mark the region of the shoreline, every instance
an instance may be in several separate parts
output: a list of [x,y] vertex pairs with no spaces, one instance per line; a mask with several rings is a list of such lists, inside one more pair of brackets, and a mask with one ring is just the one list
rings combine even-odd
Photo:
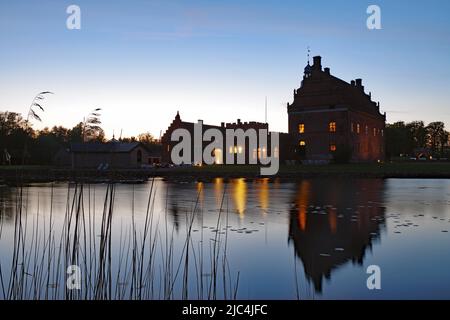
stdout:
[[417,179],[450,179],[450,163],[388,163],[386,164],[356,164],[312,166],[299,165],[289,166],[281,166],[279,172],[272,176],[260,176],[259,171],[259,166],[216,166],[134,169],[122,169],[102,171],[88,169],[84,170],[65,168],[32,166],[0,167],[0,184],[13,185],[24,183],[62,182],[66,181],[99,183],[104,182],[135,183],[144,182],[152,178],[160,178],[170,181],[211,181],[216,178],[230,179],[245,178],[251,180],[265,178],[270,180],[293,181],[312,178],[370,178],[383,179],[394,178]]

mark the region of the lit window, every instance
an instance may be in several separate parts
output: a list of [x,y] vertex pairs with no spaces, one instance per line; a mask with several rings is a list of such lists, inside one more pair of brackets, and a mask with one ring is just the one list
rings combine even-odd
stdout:
[[330,122],[329,125],[329,132],[336,132],[336,122]]
[[220,149],[214,149],[213,151],[215,160],[215,164],[222,164],[222,150]]
[[302,123],[298,125],[298,132],[302,134],[303,133],[305,132],[305,125]]
[[336,150],[336,145],[335,144],[331,144],[330,146],[330,150],[331,152],[335,152]]
[[277,158],[279,157],[279,152],[278,147],[275,147],[274,150],[274,157]]
[[384,130],[382,128],[381,132],[381,136],[384,136]]
[[306,142],[302,140],[302,141],[299,142],[299,145],[302,146],[306,146]]
[[357,127],[357,134],[361,133],[360,132],[360,125],[358,122]]
[[367,125],[365,127],[365,134],[368,135],[368,133],[369,129]]
[[238,153],[241,154],[243,149],[240,145],[238,148]]
[[373,135],[375,138],[376,134],[376,128],[373,128]]
[[170,145],[167,145],[167,152],[171,151],[170,150]]
[[231,145],[229,148],[229,153],[232,154],[233,154],[233,148]]

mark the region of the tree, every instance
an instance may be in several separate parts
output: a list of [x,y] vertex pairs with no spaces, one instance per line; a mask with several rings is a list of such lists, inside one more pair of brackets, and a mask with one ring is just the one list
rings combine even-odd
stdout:
[[426,129],[427,129],[427,143],[433,154],[442,153],[444,147],[446,146],[448,138],[448,134],[445,130],[445,126],[443,122],[437,121],[439,122],[433,122],[429,123]]
[[68,135],[68,141],[71,143],[79,143],[83,142],[83,122],[80,122],[71,129],[69,130]]
[[410,134],[409,140],[411,145],[409,147],[413,150],[417,148],[424,148],[426,147],[427,139],[427,130],[425,126],[423,121],[413,121],[413,122],[406,124],[406,126]]
[[393,124],[386,124],[386,152],[388,157],[397,156],[401,154],[407,154],[411,152],[410,134],[408,129],[404,122],[397,122]]
[[148,132],[144,133],[142,133],[138,135],[138,141],[144,144],[149,144],[147,145],[154,144],[156,142],[155,138]]
[[20,163],[20,160],[23,156],[23,146],[27,144],[35,135],[34,131],[27,123],[22,117],[19,113],[4,111],[6,112],[0,112],[0,149],[3,154],[6,151],[11,157],[11,162],[16,164]]

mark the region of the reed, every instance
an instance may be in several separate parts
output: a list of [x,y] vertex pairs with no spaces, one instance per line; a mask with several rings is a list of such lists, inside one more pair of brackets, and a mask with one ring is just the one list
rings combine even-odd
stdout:
[[[203,211],[198,194],[191,209],[185,213],[186,224],[181,236],[170,222],[167,200],[163,214],[155,214],[155,195],[159,185],[153,178],[148,184],[147,197],[144,212],[137,210],[135,195],[135,188],[132,186],[131,217],[116,214],[115,205],[117,186],[113,181],[107,184],[103,194],[96,193],[97,186],[83,183],[68,183],[63,213],[55,211],[55,202],[62,199],[55,198],[54,185],[51,185],[49,199],[42,199],[50,203],[49,212],[43,212],[40,205],[42,195],[38,195],[37,212],[28,212],[29,188],[24,186],[16,188],[13,221],[6,221],[0,211],[0,242],[9,241],[10,254],[0,258],[0,298],[12,300],[32,299],[61,300],[165,299],[236,299],[240,274],[233,276],[230,270],[227,252],[228,230],[228,211],[225,207],[227,196],[224,189],[215,227],[217,231],[210,240],[205,233],[203,226]],[[73,289],[68,286],[73,278],[74,264],[79,270],[79,288]],[[201,232],[192,234],[196,226]],[[4,235],[7,228],[13,235]],[[97,207],[99,198],[103,203]]]

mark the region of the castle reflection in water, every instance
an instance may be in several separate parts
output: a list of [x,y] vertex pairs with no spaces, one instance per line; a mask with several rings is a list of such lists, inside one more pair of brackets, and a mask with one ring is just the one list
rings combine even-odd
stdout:
[[[370,181],[370,187],[367,180],[336,180],[324,183],[316,180],[314,181],[304,181],[299,184],[297,194],[294,200],[294,205],[290,212],[290,222],[289,239],[293,242],[296,253],[302,261],[306,275],[313,283],[316,291],[321,292],[323,277],[329,279],[333,270],[349,261],[362,265],[367,250],[371,250],[373,240],[379,237],[381,229],[385,227],[385,217],[384,208],[381,204],[381,192],[382,180],[377,180],[378,188],[374,187],[374,180]],[[322,203],[325,198],[331,204],[316,208],[315,204]]]
[[[289,245],[293,246],[296,256],[301,260],[306,277],[313,285],[316,292],[322,292],[323,278],[330,279],[332,272],[345,263],[362,264],[367,251],[371,250],[373,242],[378,240],[381,232],[385,227],[385,208],[383,204],[383,180],[371,179],[308,179],[293,183],[282,183],[276,180],[262,179],[249,180],[241,179],[232,179],[226,181],[220,177],[210,182],[196,182],[196,188],[189,187],[185,184],[168,183],[168,199],[170,212],[177,230],[181,221],[187,221],[179,216],[192,211],[194,207],[200,208],[202,219],[206,219],[203,223],[214,225],[215,214],[220,210],[231,213],[241,227],[248,226],[248,222],[257,224],[262,221],[274,221],[280,225],[286,216],[288,223],[288,231],[286,235]],[[282,230],[268,228],[268,232],[287,232]],[[264,250],[263,246],[257,245],[254,250]]]

